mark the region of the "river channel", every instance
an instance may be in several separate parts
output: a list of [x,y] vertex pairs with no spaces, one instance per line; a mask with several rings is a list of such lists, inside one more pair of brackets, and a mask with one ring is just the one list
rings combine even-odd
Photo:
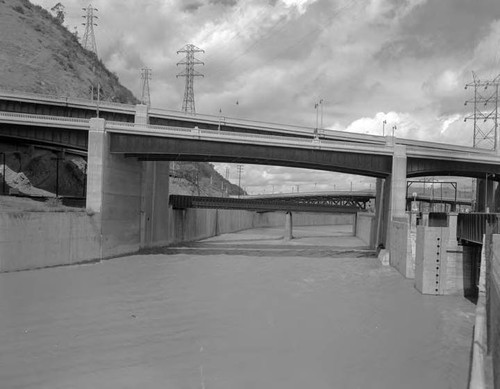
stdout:
[[150,254],[118,258],[94,264],[0,274],[0,388],[66,389],[73,388],[298,389],[365,389],[414,389],[467,388],[474,305],[461,296],[423,296],[394,269],[382,266],[374,255],[363,249],[363,245],[341,227],[296,228],[296,239],[286,242],[280,240],[280,229],[262,229],[221,236],[191,245],[160,250]]

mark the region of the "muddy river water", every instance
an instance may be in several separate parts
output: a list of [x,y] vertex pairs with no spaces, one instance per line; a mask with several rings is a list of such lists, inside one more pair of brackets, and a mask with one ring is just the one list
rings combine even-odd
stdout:
[[460,296],[423,296],[416,291],[411,280],[406,280],[392,268],[383,267],[374,256],[362,250],[346,251],[347,246],[364,246],[339,228],[297,228],[295,241],[284,242],[279,239],[280,230],[264,229],[226,235],[185,247],[173,248],[148,255],[127,256],[95,264],[0,274],[0,389],[35,388],[58,389],[79,388],[294,389],[352,388],[411,389],[467,388],[474,305]]

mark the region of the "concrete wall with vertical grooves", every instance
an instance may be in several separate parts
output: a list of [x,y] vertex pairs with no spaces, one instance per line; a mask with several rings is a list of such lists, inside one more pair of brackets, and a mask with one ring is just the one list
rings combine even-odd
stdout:
[[0,217],[0,268],[1,272],[70,264],[97,259],[101,258],[100,219],[99,215],[90,216],[83,212],[62,213],[58,212],[1,212]]
[[375,237],[373,233],[374,231],[374,224],[376,221],[375,214],[367,213],[358,213],[356,223],[356,230],[355,235],[372,248],[373,248],[374,244]]
[[487,282],[487,305],[488,327],[488,350],[492,357],[493,372],[494,388],[500,388],[500,235],[494,234],[493,238],[490,265],[488,271],[490,275],[489,279]]
[[[283,212],[271,212],[259,213],[251,211],[237,210],[193,209],[188,209],[184,210],[171,210],[170,226],[168,244],[173,244],[200,240],[221,234],[239,231],[252,228],[277,227],[284,227],[285,223],[285,216]],[[326,214],[304,213],[293,213],[293,224],[297,226],[325,225],[354,224],[355,214]]]
[[389,243],[390,247],[390,265],[398,270],[405,278],[413,278],[414,274],[411,252],[410,239],[410,232],[409,219],[402,217],[394,220],[390,223],[390,239]]
[[[112,202],[107,204],[108,209],[105,213],[106,220],[105,236],[101,236],[101,214],[90,215],[84,212],[0,212],[0,272],[22,270],[72,264],[138,252],[140,239],[138,207],[137,203],[139,194],[135,192],[128,199],[134,203],[129,214],[122,213],[119,208],[114,208]],[[219,210],[189,209],[182,211],[169,210],[168,226],[163,229],[165,237],[158,236],[154,238],[170,244],[194,241],[226,233],[235,232],[251,228],[268,227],[284,227],[284,212],[261,213],[239,210]],[[332,214],[294,213],[292,222],[297,226],[353,224],[355,214]],[[115,197],[109,192],[108,201]]]

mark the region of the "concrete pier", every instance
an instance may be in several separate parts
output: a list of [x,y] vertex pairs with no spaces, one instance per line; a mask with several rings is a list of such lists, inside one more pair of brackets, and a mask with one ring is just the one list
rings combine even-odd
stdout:
[[[150,247],[167,243],[168,212],[169,162],[144,162],[118,155],[109,153],[109,135],[106,131],[105,119],[92,118],[90,122],[89,141],[87,187],[87,209],[97,214],[100,225],[101,243],[101,254],[102,258],[134,252],[143,247]],[[139,105],[138,113],[136,119],[138,125],[145,124],[144,109]]]
[[285,240],[289,240],[293,239],[293,217],[291,212],[286,212],[285,217],[285,223],[284,238]]

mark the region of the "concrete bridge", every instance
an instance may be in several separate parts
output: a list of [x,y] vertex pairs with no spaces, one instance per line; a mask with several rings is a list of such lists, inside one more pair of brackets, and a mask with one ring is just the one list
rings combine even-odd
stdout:
[[[310,129],[197,115],[193,116],[135,106],[92,102],[73,99],[57,99],[39,96],[0,93],[0,135],[3,139],[19,141],[40,146],[58,147],[88,153],[87,198],[87,215],[56,217],[60,235],[67,234],[67,239],[61,239],[59,252],[49,255],[54,264],[73,263],[86,259],[100,259],[134,252],[141,248],[167,244],[169,232],[188,218],[187,212],[175,213],[168,205],[169,160],[211,161],[279,165],[359,174],[377,178],[376,196],[376,216],[357,224],[369,227],[367,232],[373,236],[372,246],[384,245],[387,249],[381,259],[396,268],[407,278],[415,278],[415,287],[423,293],[434,294],[464,293],[476,276],[473,272],[477,262],[471,259],[482,234],[467,230],[464,224],[467,218],[452,214],[446,215],[446,225],[434,226],[424,219],[417,229],[417,215],[406,212],[407,178],[431,175],[467,176],[483,179],[478,188],[477,202],[480,210],[495,209],[496,186],[500,173],[500,157],[498,153],[465,147],[387,137],[372,136],[331,131],[316,139]],[[493,238],[490,260],[481,260],[479,300],[474,338],[471,387],[477,388],[473,382],[484,382],[484,367],[485,349],[492,349],[495,383],[500,382],[500,331],[500,278],[500,238]],[[23,222],[17,215],[10,216],[0,215],[8,218],[17,236],[19,227]],[[2,244],[0,255],[9,250],[19,256],[19,245]],[[194,216],[188,226],[194,229],[205,221]],[[1,266],[19,269],[18,263],[12,264],[2,258]],[[457,236],[469,241],[470,245],[457,245]],[[37,223],[36,217],[28,215],[30,225]],[[486,311],[491,328],[486,326]],[[487,290],[485,279],[491,283]]]
[[[162,231],[167,228],[168,197],[163,195],[168,192],[168,161],[180,160],[274,165],[358,174],[377,178],[376,199],[376,244],[391,248],[392,222],[406,218],[406,179],[412,177],[446,175],[488,178],[488,188],[484,185],[478,202],[483,208],[494,206],[494,182],[500,175],[500,156],[495,152],[437,143],[333,131],[326,132],[319,138],[313,136],[313,129],[204,115],[188,115],[178,112],[157,110],[141,105],[134,106],[74,99],[2,92],[0,96],[0,125],[2,137],[42,146],[47,145],[82,151],[88,150],[87,208],[100,214],[104,236],[109,232],[118,237],[122,228],[140,219],[138,236],[133,239],[124,231],[123,239],[129,244],[133,241],[139,247],[161,244]],[[392,256],[397,254],[391,249]]]

